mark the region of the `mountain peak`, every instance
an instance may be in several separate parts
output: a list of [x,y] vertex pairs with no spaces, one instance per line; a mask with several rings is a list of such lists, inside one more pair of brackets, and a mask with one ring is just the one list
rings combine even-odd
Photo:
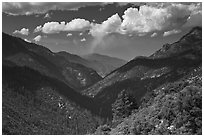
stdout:
[[171,44],[167,44],[169,43],[163,45],[162,48],[157,51],[150,56],[151,58],[166,57],[167,57],[178,54],[181,52],[183,52],[192,49],[200,49],[202,45],[198,42],[202,42],[202,27],[194,27],[185,35],[178,40],[178,41]]
[[188,32],[190,33],[188,33],[182,37],[179,41],[186,40],[195,40],[193,41],[197,40],[202,39],[202,27],[197,26],[193,28]]
[[193,32],[196,31],[202,31],[202,27],[198,26],[194,27],[193,27],[191,31]]

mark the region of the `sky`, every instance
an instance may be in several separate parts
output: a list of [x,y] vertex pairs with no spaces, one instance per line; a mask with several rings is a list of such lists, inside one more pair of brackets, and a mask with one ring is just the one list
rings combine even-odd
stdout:
[[177,41],[191,29],[196,26],[202,26],[202,3],[166,3],[138,3],[140,2],[130,3],[90,2],[12,2],[2,2],[2,30],[3,32],[23,39],[28,42],[32,42],[46,47],[55,52],[62,51],[66,51],[73,54],[82,55],[97,53],[114,57],[117,57],[128,61],[138,56],[148,56],[150,55],[167,43],[172,43]]

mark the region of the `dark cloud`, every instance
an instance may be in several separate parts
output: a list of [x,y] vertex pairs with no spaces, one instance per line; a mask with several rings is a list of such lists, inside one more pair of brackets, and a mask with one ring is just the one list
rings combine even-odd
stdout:
[[92,2],[58,2],[3,2],[2,4],[2,8],[3,12],[5,12],[12,15],[27,15],[34,14],[45,13],[50,10],[76,10],[81,7],[83,7],[89,5],[95,5],[100,4],[102,3]]

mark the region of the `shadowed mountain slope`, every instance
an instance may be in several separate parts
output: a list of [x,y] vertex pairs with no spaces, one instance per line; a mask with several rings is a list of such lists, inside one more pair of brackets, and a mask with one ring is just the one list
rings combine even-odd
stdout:
[[2,88],[2,130],[3,134],[69,134],[86,134],[94,132],[96,127],[102,122],[100,117],[96,116],[97,112],[95,110],[99,105],[91,98],[82,95],[74,90],[58,79],[49,77],[40,73],[40,72],[24,66],[23,67],[17,66],[14,63],[7,60],[3,60],[2,77]]
[[77,90],[80,90],[85,88],[93,84],[101,79],[101,78],[93,69],[89,68],[86,67],[80,64],[74,63],[66,60],[64,57],[60,56],[56,53],[51,52],[50,50],[42,46],[32,43],[25,42],[25,41],[19,38],[13,37],[4,33],[2,34],[3,44],[2,42],[3,58],[4,60],[8,60],[15,63],[16,65],[21,66],[26,66],[30,68],[34,69],[48,76],[56,78],[64,82],[73,88]]

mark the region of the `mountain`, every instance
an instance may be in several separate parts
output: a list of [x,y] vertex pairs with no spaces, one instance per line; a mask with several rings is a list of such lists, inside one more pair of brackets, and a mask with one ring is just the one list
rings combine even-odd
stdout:
[[131,100],[130,96],[125,95],[125,98],[121,98],[121,96],[119,96],[113,105],[113,119],[111,125],[105,125],[101,126],[96,130],[95,134],[126,135],[202,135],[202,66],[200,66],[195,68],[182,78],[176,81],[167,83],[147,92],[141,101],[141,105],[139,107],[133,103],[135,102]]
[[188,33],[176,42],[171,44],[165,45],[159,50],[150,56],[148,57],[137,57],[126,64],[115,70],[109,74],[103,79],[92,86],[81,92],[91,97],[96,101],[100,102],[100,112],[104,114],[101,114],[108,117],[112,117],[112,105],[118,97],[118,94],[124,91],[133,96],[136,102],[140,107],[141,100],[148,92],[153,90],[167,83],[174,82],[184,77],[190,73],[194,69],[201,66],[202,62],[202,28],[198,27],[195,27]]
[[[102,78],[92,69],[76,62],[86,62],[86,60],[80,57],[72,55],[66,52],[54,53],[42,46],[26,42],[19,38],[13,37],[3,33],[2,55],[2,133],[7,134],[105,134],[184,134],[202,134],[202,27],[196,27],[173,44],[166,44],[159,50],[148,57],[140,56],[135,58],[124,65],[114,70]],[[79,78],[80,75],[86,75],[85,80]],[[90,79],[90,85],[86,83]],[[82,85],[84,80],[86,85]],[[68,60],[76,60],[72,62]]]
[[89,68],[91,68],[97,72],[101,77],[104,77],[109,73],[115,69],[125,64],[127,62],[124,60],[113,57],[111,57],[94,53],[95,54],[91,54],[85,55],[81,57],[77,55],[71,54],[64,51],[61,51],[57,53],[57,55],[62,56],[70,62],[81,64]]
[[68,86],[63,82],[57,79],[46,76],[35,70],[25,66],[18,66],[14,63],[7,60],[3,60],[2,74],[2,133],[5,134],[47,134],[89,134],[95,131],[95,127],[101,124],[101,118],[97,117],[95,111],[97,104],[90,97],[84,96],[77,92],[73,89]]
[[92,68],[98,72],[102,77],[104,77],[112,71],[119,67],[120,67],[126,63],[127,63],[126,61],[118,58],[108,56],[104,55],[96,54],[98,53],[92,53],[94,54],[90,54],[82,56],[84,58],[90,62],[91,62],[91,68]]
[[2,33],[2,40],[3,60],[7,60],[12,62],[19,66],[26,66],[33,69],[38,71],[50,77],[56,78],[64,82],[71,87],[78,91],[84,89],[98,81],[102,78],[97,74],[95,70],[86,67],[80,64],[72,62],[69,61],[62,56],[60,56],[56,53],[54,53],[48,49],[42,46],[33,43],[29,43],[19,38],[18,38]]

